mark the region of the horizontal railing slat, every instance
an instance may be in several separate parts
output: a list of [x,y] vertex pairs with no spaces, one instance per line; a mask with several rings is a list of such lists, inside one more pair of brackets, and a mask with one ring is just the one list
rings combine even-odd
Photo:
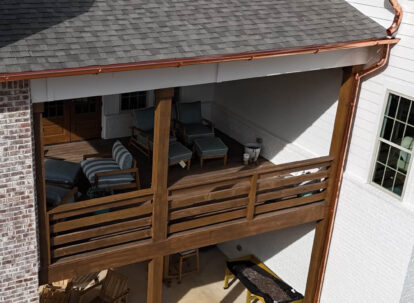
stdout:
[[248,199],[247,197],[245,198],[235,199],[231,200],[227,200],[224,202],[220,202],[203,205],[184,209],[171,212],[170,216],[170,220],[174,220],[182,218],[204,214],[215,211],[220,211],[228,209],[242,207],[247,205]]
[[195,204],[212,200],[215,200],[229,198],[241,195],[247,194],[249,190],[249,184],[229,189],[220,190],[218,191],[199,194],[195,191],[197,193],[190,196],[180,196],[182,197],[172,196],[170,198],[171,202],[170,203],[170,209],[174,209],[182,207],[194,205]]
[[215,215],[208,216],[179,223],[171,224],[169,228],[169,233],[172,233],[190,229],[192,229],[213,224],[224,222],[244,217],[246,216],[247,211],[245,208],[240,210],[232,211],[219,214]]
[[114,233],[133,229],[141,227],[150,226],[152,221],[152,217],[147,217],[145,218],[137,219],[115,224],[87,229],[87,230],[72,232],[67,234],[59,235],[52,237],[51,242],[52,246],[60,245],[68,243],[87,239],[106,235]]
[[55,258],[66,256],[91,250],[98,249],[114,245],[132,241],[139,240],[147,238],[151,236],[151,229],[146,229],[113,236],[96,240],[91,240],[91,241],[79,244],[76,244],[52,250],[52,257]]
[[50,220],[53,221],[65,218],[73,217],[74,216],[81,215],[106,209],[111,208],[123,207],[148,201],[152,200],[153,196],[145,196],[143,197],[133,198],[125,200],[121,200],[110,203],[78,209],[76,209],[72,211],[68,211],[60,213],[50,215]]
[[329,183],[326,181],[323,182],[310,184],[284,189],[273,191],[271,192],[261,193],[257,195],[257,203],[285,197],[287,197],[314,191],[319,190],[325,189]]
[[318,194],[313,194],[309,196],[303,197],[284,200],[277,202],[267,204],[257,205],[255,208],[255,212],[256,214],[260,214],[272,211],[280,210],[292,207],[295,207],[311,203],[318,202],[325,199],[326,197],[326,191]]
[[47,213],[49,214],[54,214],[84,208],[101,205],[108,203],[112,203],[112,202],[124,200],[146,196],[152,197],[153,191],[152,189],[144,189],[141,190],[124,193],[98,198],[93,199],[85,201],[75,202],[77,203],[66,204],[60,205],[54,208]]
[[68,220],[51,225],[51,232],[54,233],[66,231],[74,229],[108,222],[121,219],[125,219],[138,216],[149,214],[152,212],[152,203],[146,202],[139,206],[131,208],[115,211],[107,213],[94,215],[72,220]]
[[270,177],[261,179],[258,180],[258,186],[257,190],[259,191],[268,189],[272,189],[284,186],[292,185],[297,184],[308,181],[311,181],[319,179],[323,179],[328,177],[330,172],[329,170],[325,170],[297,176],[292,176],[285,178]]

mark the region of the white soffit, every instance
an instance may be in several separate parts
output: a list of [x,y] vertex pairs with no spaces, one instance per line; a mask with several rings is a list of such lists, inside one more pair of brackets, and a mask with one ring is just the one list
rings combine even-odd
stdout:
[[285,56],[270,58],[207,64],[167,68],[153,69],[99,74],[49,78],[31,80],[31,97],[33,103],[77,98],[118,94],[127,92],[142,91],[164,88],[186,86],[244,79],[271,76],[291,73],[325,69],[364,64],[376,59],[378,47],[359,48],[308,54]]

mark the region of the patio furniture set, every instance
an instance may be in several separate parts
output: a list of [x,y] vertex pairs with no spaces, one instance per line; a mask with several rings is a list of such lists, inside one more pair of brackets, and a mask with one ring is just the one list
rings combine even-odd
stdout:
[[115,190],[121,190],[131,188],[140,188],[140,182],[139,173],[136,161],[131,154],[121,142],[116,141],[113,145],[111,154],[94,154],[84,155],[82,163],[76,163],[67,161],[52,159],[45,159],[46,200],[49,207],[57,206],[66,203],[71,203],[83,196],[78,191],[78,185],[82,183],[82,178],[86,178],[91,186],[85,191],[84,199],[88,199],[96,198],[113,194]]
[[[115,190],[119,190],[135,188],[140,190],[140,177],[136,161],[130,152],[120,141],[116,141],[112,148],[112,153],[106,154],[101,153],[84,155],[81,164],[62,160],[50,159],[45,159],[46,199],[48,206],[52,207],[67,203],[71,203],[80,200],[96,198],[113,194]],[[206,159],[222,158],[226,166],[228,149],[220,138],[216,137],[212,123],[201,117],[201,102],[193,102],[191,103],[178,103],[176,110],[177,119],[173,119],[173,126],[169,142],[169,166],[180,164],[189,170],[191,166],[191,160],[194,153],[198,155],[202,168]],[[133,111],[135,125],[132,128],[132,135],[130,139],[130,144],[149,158],[151,158],[153,147],[154,117],[154,107],[143,109]],[[79,188],[83,178],[88,180],[90,187],[80,193]]]
[[84,303],[88,302],[95,303],[127,303],[127,298],[129,293],[128,284],[128,278],[120,273],[110,269],[109,270],[90,274],[70,280],[66,280],[51,284],[48,284],[42,287],[40,293],[40,303]]
[[[184,163],[188,170],[191,168],[191,160],[195,152],[200,160],[200,166],[203,167],[204,161],[207,159],[223,158],[225,165],[227,161],[228,148],[220,138],[216,137],[213,124],[209,121],[203,118],[201,112],[201,101],[187,103],[177,103],[176,107],[172,114],[172,126],[169,143],[169,166]],[[154,107],[140,109],[133,112],[135,126],[132,127],[132,135],[129,143],[149,158],[151,158],[153,147],[154,115]]]

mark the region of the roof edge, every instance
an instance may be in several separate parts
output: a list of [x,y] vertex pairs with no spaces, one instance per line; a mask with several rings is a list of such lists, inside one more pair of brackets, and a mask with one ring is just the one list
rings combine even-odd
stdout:
[[319,45],[282,49],[240,53],[224,55],[208,56],[147,61],[140,62],[90,66],[75,68],[58,69],[11,73],[0,73],[0,82],[45,78],[107,73],[126,71],[141,70],[158,68],[177,67],[191,65],[237,61],[251,60],[265,58],[304,54],[315,53],[346,49],[359,48],[380,45],[389,45],[398,43],[400,39],[396,38],[386,38],[382,39],[376,39]]

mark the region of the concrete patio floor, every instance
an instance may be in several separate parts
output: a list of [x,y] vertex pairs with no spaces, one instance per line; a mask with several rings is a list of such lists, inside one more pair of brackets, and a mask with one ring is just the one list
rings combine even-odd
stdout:
[[[246,294],[245,288],[239,281],[235,281],[228,289],[224,290],[223,286],[226,257],[217,247],[206,248],[200,251],[200,272],[189,275],[183,278],[181,284],[177,284],[177,280],[173,280],[168,288],[164,283],[163,290],[163,303],[224,303],[244,303]],[[128,302],[137,303],[146,303],[147,279],[147,263],[143,262],[126,266],[118,269],[117,270],[127,276],[130,292],[128,298]]]

